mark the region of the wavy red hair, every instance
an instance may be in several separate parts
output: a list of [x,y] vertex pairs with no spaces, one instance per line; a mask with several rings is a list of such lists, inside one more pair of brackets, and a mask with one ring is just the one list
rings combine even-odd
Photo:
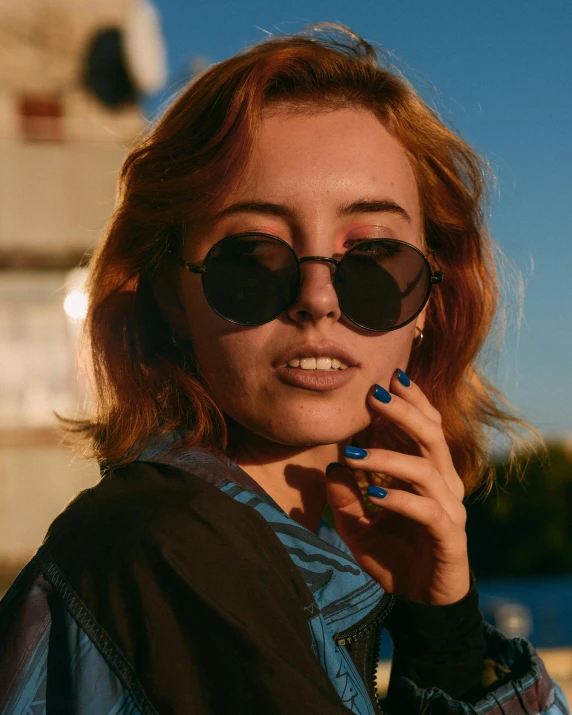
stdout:
[[[204,387],[194,365],[191,346],[178,345],[154,298],[154,284],[159,274],[172,269],[172,258],[193,222],[206,220],[217,210],[245,169],[264,113],[280,102],[294,111],[315,111],[345,106],[370,109],[406,149],[416,176],[423,211],[425,243],[434,250],[446,279],[434,292],[427,311],[423,340],[413,351],[408,371],[442,415],[443,427],[457,469],[470,493],[484,480],[490,451],[486,435],[488,426],[513,431],[515,425],[524,423],[510,414],[502,397],[477,367],[477,358],[491,327],[499,295],[493,243],[487,231],[483,208],[485,186],[483,162],[460,137],[448,128],[401,75],[383,62],[370,44],[342,27],[321,25],[300,35],[271,38],[210,68],[188,85],[153,129],[129,154],[121,171],[118,204],[104,240],[91,261],[90,306],[85,326],[94,373],[94,418],[76,424],[99,459],[116,465],[135,459],[149,437],[175,429],[187,433],[186,442],[225,452],[228,446],[225,418]],[[397,434],[392,441],[406,450],[413,447]]]

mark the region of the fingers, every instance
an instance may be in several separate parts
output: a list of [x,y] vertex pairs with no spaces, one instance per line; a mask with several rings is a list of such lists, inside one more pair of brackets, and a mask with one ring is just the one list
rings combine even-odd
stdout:
[[[361,469],[376,472],[380,472],[411,485],[415,494],[429,498],[439,503],[456,523],[464,525],[466,517],[466,511],[462,503],[461,497],[451,489],[448,482],[429,459],[382,449],[358,450],[366,455],[362,458],[345,457],[346,464],[352,469]],[[389,489],[392,494],[399,490]],[[355,452],[355,447],[349,449]]]
[[347,534],[362,527],[365,522],[369,522],[370,518],[364,506],[361,492],[355,478],[354,473],[339,463],[331,463],[326,470],[327,499],[339,529]]
[[393,374],[390,383],[390,392],[398,395],[414,406],[423,414],[437,424],[441,425],[441,416],[439,412],[431,403],[423,391],[401,370],[397,369]]
[[[446,480],[431,461],[424,457],[403,454],[383,449],[374,449],[370,450],[360,450],[361,453],[365,452],[366,456],[358,458],[345,457],[346,464],[352,469],[362,469],[374,472],[380,472],[412,485],[416,493],[433,498],[439,498],[452,504],[458,500],[451,490]],[[353,452],[356,448],[350,448]]]
[[[458,498],[462,498],[464,494],[464,487],[454,468],[449,448],[446,442],[441,424],[440,414],[431,404],[421,389],[399,370],[392,377],[388,391],[378,385],[374,386],[368,396],[368,405],[374,410],[393,422],[404,432],[413,438],[419,446],[421,455],[431,461],[446,481],[453,494]],[[373,470],[378,467],[366,467]]]
[[462,555],[466,550],[466,534],[464,528],[464,520],[459,523],[455,521],[444,507],[437,500],[427,497],[400,490],[386,490],[386,496],[382,498],[375,497],[371,488],[368,491],[368,496],[375,505],[383,507],[384,510],[399,514],[426,527],[427,531],[434,540],[440,543],[447,544],[449,552],[458,551]]
[[[379,385],[374,386],[368,396],[368,403],[371,408],[382,414],[393,422],[417,442],[425,456],[431,456],[445,462],[444,466],[448,466],[450,461],[448,448],[445,441],[440,421],[430,414],[419,388],[411,382],[409,388],[398,383],[392,378],[390,387],[396,392],[389,392]],[[430,409],[435,413],[434,408]]]

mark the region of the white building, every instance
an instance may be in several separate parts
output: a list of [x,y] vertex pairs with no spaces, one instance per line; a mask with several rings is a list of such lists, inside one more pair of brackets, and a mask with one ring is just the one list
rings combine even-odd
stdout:
[[[31,556],[40,543],[51,520],[77,492],[98,479],[96,465],[73,458],[71,450],[62,446],[54,411],[73,417],[86,397],[75,367],[75,346],[82,315],[81,271],[74,270],[97,243],[114,206],[117,175],[125,153],[145,127],[135,102],[128,98],[130,88],[156,89],[165,78],[164,56],[152,8],[142,0],[5,0],[0,6],[0,584]],[[107,104],[89,86],[100,78],[108,89]],[[112,77],[100,77],[106,72],[111,64]]]

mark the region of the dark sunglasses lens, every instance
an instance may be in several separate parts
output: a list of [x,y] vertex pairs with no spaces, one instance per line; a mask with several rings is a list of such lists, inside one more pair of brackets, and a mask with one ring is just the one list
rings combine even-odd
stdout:
[[420,311],[425,304],[430,292],[431,270],[423,255],[413,247],[395,240],[373,240],[359,244],[345,255],[338,269],[336,277],[336,289],[341,309],[348,318],[358,325],[370,330],[385,331],[396,329],[411,321]]
[[279,240],[269,237],[246,235],[227,237],[215,245],[208,255],[203,276],[203,287],[208,301],[215,311],[228,320],[243,325],[260,325],[271,321],[289,307],[294,301],[298,286],[298,267],[295,255],[288,245]]

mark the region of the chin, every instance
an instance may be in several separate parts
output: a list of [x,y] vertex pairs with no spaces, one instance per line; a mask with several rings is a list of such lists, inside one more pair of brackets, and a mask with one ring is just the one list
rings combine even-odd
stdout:
[[371,422],[369,415],[364,418],[358,419],[350,419],[343,417],[327,420],[321,423],[305,424],[300,420],[288,429],[284,429],[284,424],[273,426],[274,428],[264,433],[258,432],[264,437],[279,444],[297,447],[314,447],[335,444],[350,440],[354,435],[368,427]]

